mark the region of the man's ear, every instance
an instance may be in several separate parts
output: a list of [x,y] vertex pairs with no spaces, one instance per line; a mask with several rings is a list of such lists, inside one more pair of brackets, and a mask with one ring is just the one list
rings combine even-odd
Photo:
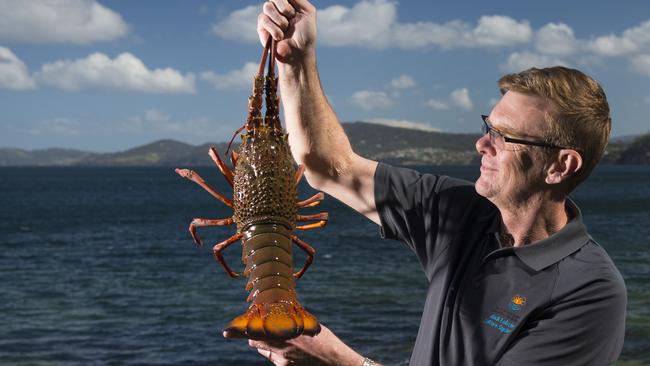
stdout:
[[570,149],[561,149],[555,160],[548,169],[545,181],[548,184],[558,184],[565,181],[575,174],[581,169],[583,161],[581,156],[577,151]]

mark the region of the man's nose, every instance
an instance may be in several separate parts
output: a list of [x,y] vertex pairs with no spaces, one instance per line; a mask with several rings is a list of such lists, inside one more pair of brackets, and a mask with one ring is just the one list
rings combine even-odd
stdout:
[[491,143],[490,139],[489,134],[484,134],[476,141],[475,146],[475,147],[479,154],[483,155],[488,153],[492,155],[494,155],[496,152],[493,145]]

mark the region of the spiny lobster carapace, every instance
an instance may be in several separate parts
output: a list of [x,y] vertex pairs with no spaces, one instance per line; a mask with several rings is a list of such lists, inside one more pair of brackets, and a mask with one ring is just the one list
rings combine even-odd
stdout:
[[[213,255],[231,277],[239,276],[226,263],[221,253],[224,249],[241,239],[243,250],[242,259],[245,266],[243,275],[249,277],[245,288],[251,292],[247,299],[251,304],[246,312],[232,320],[226,330],[232,336],[253,339],[290,339],[302,334],[315,335],[321,330],[317,318],[306,311],[298,301],[294,281],[303,275],[312,262],[315,250],[295,235],[294,229],[304,230],[325,226],[329,214],[297,215],[297,208],[316,206],[324,199],[322,191],[303,201],[297,201],[297,185],[304,171],[302,165],[296,170],[287,141],[288,135],[283,131],[279,115],[279,100],[277,96],[277,79],[274,75],[275,44],[270,38],[263,52],[258,73],[254,79],[253,91],[249,99],[248,116],[241,144],[230,156],[234,172],[223,162],[213,147],[208,153],[234,190],[233,200],[228,199],[209,186],[196,172],[186,169],[175,169],[178,174],[197,183],[220,201],[233,208],[234,214],[229,218],[216,220],[200,218],[192,219],[189,229],[195,242],[201,246],[201,241],[196,232],[197,227],[218,226],[237,224],[237,233],[213,247]],[[306,263],[300,271],[293,273],[292,248],[293,242],[307,253]],[[261,114],[263,90],[266,98],[266,112],[263,118]],[[267,76],[263,78],[267,55],[270,55]],[[307,225],[295,226],[297,221],[318,221]]]

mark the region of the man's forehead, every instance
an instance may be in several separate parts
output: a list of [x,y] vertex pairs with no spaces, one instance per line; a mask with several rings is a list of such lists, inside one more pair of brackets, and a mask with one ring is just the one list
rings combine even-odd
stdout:
[[548,108],[548,102],[542,97],[515,92],[508,90],[494,108],[490,114],[490,120],[497,127],[520,130],[522,127],[529,128],[535,125],[542,121]]

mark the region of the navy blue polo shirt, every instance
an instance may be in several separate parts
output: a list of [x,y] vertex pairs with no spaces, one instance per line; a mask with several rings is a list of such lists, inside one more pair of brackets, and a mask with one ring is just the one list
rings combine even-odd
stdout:
[[420,326],[410,362],[414,366],[446,365],[609,365],[617,360],[622,348],[625,324],[626,290],[622,277],[605,251],[588,234],[579,210],[572,201],[567,200],[567,209],[571,218],[565,227],[546,239],[521,247],[501,247],[498,238],[500,215],[495,206],[476,192],[473,184],[453,178],[419,173],[413,170],[393,167],[380,163],[375,173],[375,199],[381,222],[382,237],[403,241],[416,253],[429,282],[429,286]]

